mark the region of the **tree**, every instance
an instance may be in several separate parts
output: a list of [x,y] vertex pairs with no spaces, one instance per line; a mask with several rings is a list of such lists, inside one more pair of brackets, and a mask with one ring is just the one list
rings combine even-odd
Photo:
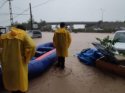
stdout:
[[95,39],[97,40],[101,43],[100,44],[104,46],[105,48],[113,53],[117,52],[116,51],[113,46],[114,46],[115,43],[118,42],[118,39],[113,39],[113,40],[109,38],[111,37],[108,36],[102,39],[98,38]]

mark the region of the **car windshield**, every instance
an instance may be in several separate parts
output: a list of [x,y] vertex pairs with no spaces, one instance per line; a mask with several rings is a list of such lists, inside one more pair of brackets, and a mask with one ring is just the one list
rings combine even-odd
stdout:
[[40,34],[40,32],[38,31],[33,31],[33,34]]
[[125,32],[119,32],[115,34],[114,39],[118,39],[119,42],[121,42],[125,43]]

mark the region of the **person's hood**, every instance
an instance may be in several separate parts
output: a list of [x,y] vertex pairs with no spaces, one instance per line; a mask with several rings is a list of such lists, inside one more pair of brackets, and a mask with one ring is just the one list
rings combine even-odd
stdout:
[[15,36],[18,34],[18,30],[17,32],[18,29],[14,27],[11,27],[10,32],[11,30],[10,35]]
[[7,33],[2,35],[1,38],[2,39],[7,39],[5,38],[11,39],[16,38],[22,40],[24,39],[24,35],[26,34],[25,31],[22,30],[14,27],[11,27],[9,32],[7,32]]
[[20,35],[21,34],[25,34],[25,31],[21,29],[19,29],[15,27],[11,27],[10,32],[11,30],[10,34],[13,36]]
[[64,28],[58,28],[56,32],[58,33],[62,33],[66,32],[66,29]]

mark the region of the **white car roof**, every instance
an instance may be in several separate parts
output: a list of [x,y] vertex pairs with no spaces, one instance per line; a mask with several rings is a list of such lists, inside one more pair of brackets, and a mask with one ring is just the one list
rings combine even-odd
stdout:
[[114,33],[122,32],[125,32],[125,30],[119,30]]

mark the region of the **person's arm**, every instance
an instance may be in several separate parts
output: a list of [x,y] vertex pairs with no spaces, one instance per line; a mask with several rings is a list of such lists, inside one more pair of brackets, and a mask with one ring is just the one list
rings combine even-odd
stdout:
[[68,48],[70,46],[71,42],[71,36],[69,32],[68,33]]
[[56,46],[56,42],[55,44],[56,40],[56,33],[54,33],[53,40],[53,44],[55,48]]
[[35,47],[36,49],[34,41],[33,42],[32,38],[27,35],[26,35],[24,39],[24,43],[25,51],[24,49],[25,53],[26,62],[27,64],[34,55],[35,53]]

